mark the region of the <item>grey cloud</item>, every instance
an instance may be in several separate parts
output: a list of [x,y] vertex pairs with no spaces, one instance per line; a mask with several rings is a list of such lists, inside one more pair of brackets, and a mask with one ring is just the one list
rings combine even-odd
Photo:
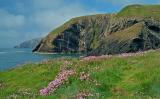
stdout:
[[[58,1],[54,0],[47,0],[50,1],[46,3],[38,2],[40,3],[35,3],[36,2],[40,0],[34,0],[34,6],[33,4],[33,6],[37,8],[42,7],[43,5],[43,9],[41,10],[39,10],[32,14],[29,19],[31,23],[32,21],[34,25],[43,31],[43,34],[45,31],[45,34],[49,32],[53,29],[57,27],[67,21],[71,18],[84,15],[88,14],[92,14],[97,12],[91,12],[84,10],[84,7],[80,4],[76,3],[78,2],[73,2],[69,4],[66,4],[64,7],[63,5],[65,2],[62,3],[62,1],[65,1],[63,0]],[[54,4],[56,6],[53,6]],[[56,2],[55,4],[53,3]],[[59,8],[54,8],[57,7]],[[52,3],[53,5],[51,5]]]
[[72,5],[68,6],[64,8],[49,10],[45,10],[41,12],[35,13],[33,17],[32,15],[33,20],[36,24],[38,26],[45,29],[50,29],[56,27],[66,21],[70,19],[71,18],[81,15],[89,14],[88,13],[88,12],[84,10],[83,9],[81,6],[77,5]]
[[14,15],[4,10],[0,9],[0,17],[1,15],[0,22],[0,28],[3,29],[14,29],[21,28],[25,23],[25,17],[22,15]]
[[[17,12],[16,14],[13,12],[11,13],[5,10],[0,8],[1,9],[0,12],[1,19],[0,20],[0,27],[1,31],[0,32],[0,36],[1,42],[4,42],[10,46],[16,45],[17,41],[19,43],[23,41],[23,40],[27,40],[38,37],[47,35],[51,30],[59,26],[71,18],[88,14],[95,13],[95,12],[86,11],[84,6],[83,6],[79,3],[76,2],[76,0],[71,3],[72,2],[68,2],[68,0],[31,0],[30,3],[30,5],[28,6],[22,2],[16,2],[15,5],[16,3],[15,7]],[[3,44],[1,43],[0,43],[1,46]]]

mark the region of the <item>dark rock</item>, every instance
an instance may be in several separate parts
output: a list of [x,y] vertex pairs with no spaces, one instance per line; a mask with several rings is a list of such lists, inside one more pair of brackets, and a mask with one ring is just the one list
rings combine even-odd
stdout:
[[[145,16],[146,12],[143,17],[142,15],[138,16],[131,16],[127,17],[126,15],[122,16],[121,16],[114,14],[106,14],[87,16],[80,17],[72,19],[60,27],[51,32],[48,36],[43,39],[33,51],[44,52],[52,52],[57,53],[66,52],[64,53],[73,52],[84,52],[88,54],[89,55],[94,55],[113,54],[117,54],[121,53],[134,52],[143,50],[154,49],[160,48],[160,20],[158,16],[157,18],[157,13],[154,12],[154,13],[148,16]],[[134,6],[137,9],[141,8],[142,5]],[[158,5],[158,10],[156,11],[160,11],[160,7]],[[135,15],[132,13],[130,13],[130,15]]]

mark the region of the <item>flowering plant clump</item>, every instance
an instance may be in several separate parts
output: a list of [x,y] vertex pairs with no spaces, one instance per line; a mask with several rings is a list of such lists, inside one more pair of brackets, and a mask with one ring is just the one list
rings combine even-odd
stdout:
[[47,87],[40,90],[40,95],[46,95],[50,93],[51,92],[55,91],[57,87],[58,87],[64,83],[64,80],[65,82],[68,78],[70,76],[74,74],[74,71],[72,70],[62,70],[58,75],[56,78],[56,79],[49,83],[49,85]]
[[76,96],[77,98],[75,99],[86,99],[86,97],[92,96],[94,95],[88,92],[78,92]]
[[7,99],[17,99],[17,95],[13,94],[13,95],[8,96]]
[[90,75],[84,72],[81,72],[80,74],[80,78],[81,82],[83,80],[89,80],[89,77]]
[[33,96],[34,94],[31,90],[30,88],[25,89],[27,88],[20,88],[17,93],[22,94],[24,96]]
[[124,57],[135,56],[139,56],[143,55],[148,52],[153,51],[151,50],[147,51],[142,51],[144,52],[140,51],[136,53],[125,53],[114,55],[108,55],[94,56],[83,57],[82,56],[81,61],[92,61],[93,60],[94,61],[96,59],[102,59],[109,58],[115,56],[120,57]]
[[[67,70],[63,68],[60,72],[56,77],[55,80],[51,81],[47,87],[42,89],[38,92],[40,92],[40,95],[46,95],[54,91],[68,79],[69,77],[70,76],[76,73],[75,72],[74,70]],[[65,67],[63,66],[68,64],[67,60],[62,67]]]
[[91,78],[89,74],[84,72],[80,72],[80,80],[83,81],[89,81],[91,83],[97,85],[95,86],[100,86],[101,84],[96,81],[97,80],[91,79]]
[[140,56],[145,54],[147,52],[138,52],[136,53],[123,53],[118,55],[118,57],[123,57],[136,56]]

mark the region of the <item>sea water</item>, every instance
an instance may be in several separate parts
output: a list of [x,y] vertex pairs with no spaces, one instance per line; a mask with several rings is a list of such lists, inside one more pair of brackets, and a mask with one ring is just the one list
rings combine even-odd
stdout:
[[43,60],[53,59],[58,58],[64,57],[69,58],[74,57],[78,57],[81,55],[77,54],[42,54],[32,53],[32,50],[30,49],[24,49],[8,48],[0,48],[0,71],[2,70],[11,69],[9,68],[14,68],[15,66],[27,63],[39,62]]

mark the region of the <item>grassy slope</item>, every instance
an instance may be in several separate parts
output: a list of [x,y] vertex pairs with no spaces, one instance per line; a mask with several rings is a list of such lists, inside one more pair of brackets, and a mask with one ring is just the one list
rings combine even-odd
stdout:
[[[76,69],[77,74],[69,78],[69,80],[63,85],[58,88],[55,92],[48,96],[43,97],[36,95],[38,94],[38,90],[42,88],[47,86],[49,82],[53,80],[58,73],[60,66],[64,61],[55,61],[45,62],[38,64],[30,64],[10,70],[6,71],[0,72],[0,93],[1,99],[5,98],[10,95],[16,94],[19,99],[31,98],[32,97],[42,99],[48,99],[59,98],[63,99],[67,98],[71,99],[75,97],[78,91],[83,91],[92,93],[94,97],[101,98],[126,99],[124,98],[135,99],[140,98],[148,99],[151,97],[160,98],[160,60],[159,62],[160,56],[160,51],[154,51],[146,53],[144,56],[133,56],[125,58],[126,57],[118,57],[114,56],[110,58],[98,60],[90,61],[83,61],[83,62],[78,59],[71,59],[72,64],[67,67]],[[88,81],[83,81],[79,80],[79,76],[82,71],[86,72],[86,73],[90,74],[90,78],[95,80],[101,85],[95,85],[95,83]],[[31,93],[27,95],[25,92]]]
[[121,31],[120,31],[113,33],[106,38],[106,40],[110,40],[111,41],[115,40],[115,39],[120,41],[131,40],[135,38],[138,38],[139,37],[139,33],[143,27],[143,23],[141,22],[142,23],[138,23],[128,28]]
[[160,5],[132,5],[128,6],[121,10],[117,15],[117,16],[124,17],[150,17],[150,16],[158,18],[160,17],[160,12],[159,14],[160,10]]

